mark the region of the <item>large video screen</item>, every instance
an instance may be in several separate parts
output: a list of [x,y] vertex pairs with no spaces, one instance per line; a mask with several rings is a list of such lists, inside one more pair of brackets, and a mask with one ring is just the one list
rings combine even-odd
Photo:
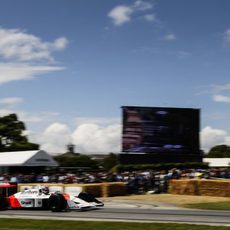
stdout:
[[146,107],[122,106],[123,118],[122,151],[132,153],[136,152],[147,153],[185,153],[194,154],[199,153],[199,134],[200,124],[199,119],[200,113],[200,109],[184,108],[153,107]]

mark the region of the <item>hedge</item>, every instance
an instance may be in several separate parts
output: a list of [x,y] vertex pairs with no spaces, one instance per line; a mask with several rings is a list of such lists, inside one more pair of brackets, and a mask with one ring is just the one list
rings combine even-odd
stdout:
[[130,171],[147,170],[168,170],[174,168],[182,169],[191,168],[201,168],[203,169],[208,168],[208,163],[198,162],[187,162],[183,163],[167,163],[149,164],[142,164],[134,165],[136,164],[124,165],[120,164],[115,166],[113,169],[114,172]]

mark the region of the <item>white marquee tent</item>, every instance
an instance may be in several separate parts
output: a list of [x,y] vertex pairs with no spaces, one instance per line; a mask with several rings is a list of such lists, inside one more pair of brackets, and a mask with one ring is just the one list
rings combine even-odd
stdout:
[[34,150],[32,151],[25,151],[5,152],[0,152],[0,167],[22,166],[35,166],[33,167],[39,166],[50,167],[54,167],[58,166],[58,163],[46,152],[42,150]]
[[230,158],[203,158],[203,162],[209,163],[209,167],[230,167]]

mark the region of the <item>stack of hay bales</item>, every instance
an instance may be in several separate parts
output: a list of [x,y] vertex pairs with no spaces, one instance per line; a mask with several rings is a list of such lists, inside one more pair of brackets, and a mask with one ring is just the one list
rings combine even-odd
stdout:
[[197,185],[198,181],[196,180],[187,179],[185,180],[171,180],[170,183],[169,189],[169,193],[174,194],[179,194],[184,195],[182,194],[191,195],[198,195],[197,192]]
[[179,180],[171,180],[170,182],[169,193],[173,194],[190,195],[212,196],[229,197],[230,197],[230,180],[204,180],[186,179],[183,179]]

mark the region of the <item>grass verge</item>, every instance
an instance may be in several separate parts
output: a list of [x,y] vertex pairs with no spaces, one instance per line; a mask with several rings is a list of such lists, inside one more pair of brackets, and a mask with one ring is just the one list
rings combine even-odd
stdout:
[[200,209],[213,210],[224,210],[229,211],[230,209],[230,203],[229,201],[227,202],[220,202],[204,203],[188,204],[184,205],[185,207],[190,208]]
[[166,194],[149,194],[145,195],[134,195],[122,197],[117,197],[109,198],[107,199],[117,200],[121,200],[137,202],[143,201],[148,203],[161,202],[165,204],[168,204],[173,205],[179,207],[194,208],[198,209],[221,210],[230,210],[230,198],[228,197],[224,197],[202,196],[182,195]]
[[[198,225],[185,224],[181,224],[151,223],[131,223],[113,222],[109,222],[73,221],[49,220],[34,220],[12,219],[0,219],[0,230],[17,230],[21,229],[26,230],[35,229],[44,230],[42,229],[49,230],[67,230],[71,229],[86,230],[96,230],[100,229],[107,230],[137,230],[141,229],[150,230],[167,230],[171,229],[176,230],[216,230],[216,226]],[[218,230],[229,230],[229,227],[222,226],[218,226]]]
[[224,202],[230,202],[230,198],[228,197],[224,197],[204,196],[184,195],[166,194],[148,194],[144,195],[136,195],[124,196],[110,197],[103,200],[118,200],[135,201],[154,202],[160,202],[177,206],[183,206],[188,204],[205,203]]

